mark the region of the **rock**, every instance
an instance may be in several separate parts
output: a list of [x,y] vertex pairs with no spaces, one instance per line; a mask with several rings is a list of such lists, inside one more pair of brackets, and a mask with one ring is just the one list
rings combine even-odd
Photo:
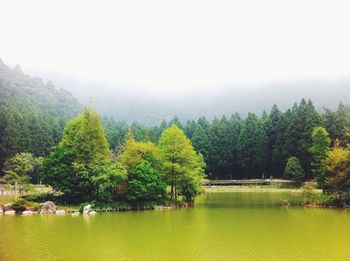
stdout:
[[32,211],[28,210],[27,211],[23,211],[22,214],[24,216],[28,215],[32,215],[34,213]]
[[75,211],[71,214],[74,216],[76,216],[80,215],[80,212],[79,211]]
[[12,203],[8,203],[3,206],[3,211],[6,211],[4,212],[11,210],[12,210],[13,204]]
[[91,211],[87,214],[92,215],[94,215],[98,212],[94,211]]
[[1,216],[4,212],[2,208],[0,208],[0,214]]
[[90,214],[88,213],[92,211],[91,210],[92,206],[89,204],[90,205],[86,205],[83,210],[83,214]]
[[40,213],[41,214],[55,214],[56,210],[56,207],[54,203],[50,201],[48,201],[44,203],[43,202],[42,207]]
[[4,214],[7,215],[15,215],[16,212],[13,210],[8,210],[7,212],[6,210]]
[[65,215],[66,213],[66,211],[64,210],[56,210],[55,214],[58,215]]

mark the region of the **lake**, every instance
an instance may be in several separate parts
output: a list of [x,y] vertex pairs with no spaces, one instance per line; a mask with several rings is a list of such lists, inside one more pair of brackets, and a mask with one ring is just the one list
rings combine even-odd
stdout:
[[298,202],[300,197],[286,193],[266,193],[213,193],[198,197],[195,208],[174,210],[103,213],[92,216],[64,216],[46,215],[24,216],[0,216],[0,260],[168,260],[348,260],[350,256],[350,212],[343,210],[306,208],[294,206],[282,207],[281,200],[286,198],[291,202]]

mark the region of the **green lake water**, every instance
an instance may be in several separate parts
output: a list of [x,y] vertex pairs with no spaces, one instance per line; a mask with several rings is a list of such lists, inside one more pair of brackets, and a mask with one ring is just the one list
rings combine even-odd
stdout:
[[350,212],[345,210],[302,208],[294,206],[283,208],[280,199],[287,199],[293,203],[299,200],[297,196],[284,193],[264,193],[215,193],[201,196],[197,199],[195,207],[190,209],[112,213],[103,213],[92,216],[62,216],[46,215],[24,216],[0,216],[0,260],[149,260],[350,260]]

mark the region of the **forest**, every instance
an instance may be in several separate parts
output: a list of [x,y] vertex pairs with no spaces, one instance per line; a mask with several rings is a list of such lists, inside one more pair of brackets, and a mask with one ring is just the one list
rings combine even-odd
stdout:
[[[106,117],[102,117],[102,121],[106,134],[109,146],[116,156],[120,155],[124,143],[129,131],[137,141],[152,142],[157,145],[164,130],[174,124],[183,130],[197,152],[201,153],[206,163],[206,174],[208,179],[231,179],[272,177],[282,177],[288,158],[293,156],[299,159],[305,174],[304,178],[309,180],[313,177],[311,164],[312,154],[310,150],[312,143],[312,132],[315,127],[325,127],[333,144],[337,138],[343,146],[350,143],[350,106],[339,103],[337,110],[325,109],[321,112],[316,110],[311,100],[302,99],[299,103],[295,103],[293,107],[284,111],[279,110],[278,105],[273,105],[270,112],[263,112],[260,116],[250,112],[244,119],[237,113],[230,116],[224,116],[208,121],[204,116],[195,121],[181,122],[176,116],[171,120],[167,122],[163,120],[160,125],[151,127],[135,122],[131,124]],[[25,75],[18,66],[12,69],[1,62],[0,67],[0,162],[1,171],[5,161],[17,153],[25,152],[31,153],[36,157],[44,157],[49,155],[53,147],[57,145],[62,137],[64,128],[68,121],[80,113],[83,106],[70,94],[62,89],[58,90],[49,82],[45,84],[42,80]]]
[[75,98],[69,93],[62,89],[56,89],[51,82],[45,83],[40,78],[33,78],[23,73],[19,65],[12,69],[3,63],[0,58],[0,167],[2,170],[5,160],[19,152],[25,152],[32,153],[36,156],[48,156],[52,147],[58,144],[62,136],[63,130],[67,122],[78,114],[81,110],[81,106]]
[[164,121],[158,126],[150,127],[144,127],[136,122],[129,125],[124,122],[118,122],[109,118],[102,118],[111,148],[118,154],[129,129],[138,141],[150,141],[157,143],[162,132],[171,124],[175,124],[184,131],[196,150],[202,154],[207,165],[206,174],[209,179],[237,179],[246,178],[279,177],[283,176],[288,158],[293,156],[298,158],[305,172],[305,179],[314,178],[311,169],[312,152],[309,150],[312,145],[312,133],[315,127],[325,127],[332,141],[339,139],[344,146],[350,142],[350,106],[340,103],[336,111],[325,109],[323,113],[316,110],[311,100],[302,99],[300,103],[296,103],[292,108],[282,112],[275,104],[269,113],[263,112],[260,117],[250,112],[246,118],[242,118],[237,114],[227,117],[215,118],[210,123],[204,116],[195,121],[188,121],[184,124],[179,121],[177,117],[168,122]]

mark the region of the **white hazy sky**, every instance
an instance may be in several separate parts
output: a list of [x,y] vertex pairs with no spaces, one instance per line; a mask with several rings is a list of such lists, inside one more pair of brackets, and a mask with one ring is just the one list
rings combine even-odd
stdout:
[[130,84],[144,86],[192,86],[226,84],[241,82],[256,82],[286,79],[321,78],[350,76],[350,1],[295,0],[289,1],[278,0],[206,1],[178,0],[174,1],[158,0],[96,1],[82,0],[36,1],[0,0],[0,56],[4,62],[12,65],[17,63],[31,70],[74,74],[82,79],[104,80],[122,84]]

